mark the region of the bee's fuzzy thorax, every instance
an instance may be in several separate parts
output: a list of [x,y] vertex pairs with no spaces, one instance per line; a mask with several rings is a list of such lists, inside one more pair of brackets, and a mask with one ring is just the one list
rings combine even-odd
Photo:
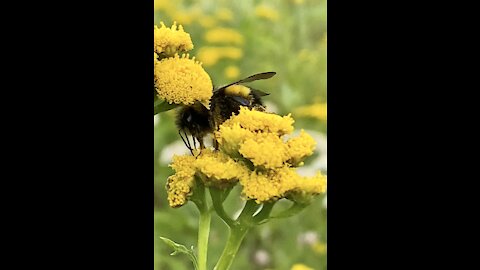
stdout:
[[251,89],[245,86],[234,84],[236,85],[227,86],[229,87],[225,88],[225,93],[228,95],[233,95],[240,96],[246,98],[248,97],[251,92]]

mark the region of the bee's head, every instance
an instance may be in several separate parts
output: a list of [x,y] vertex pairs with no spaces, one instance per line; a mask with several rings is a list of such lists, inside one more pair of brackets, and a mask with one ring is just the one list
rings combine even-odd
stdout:
[[201,130],[209,128],[209,111],[203,105],[199,103],[195,103],[195,104],[191,106],[187,106],[180,108],[177,115],[176,124],[179,129],[184,130],[191,134],[196,134]]

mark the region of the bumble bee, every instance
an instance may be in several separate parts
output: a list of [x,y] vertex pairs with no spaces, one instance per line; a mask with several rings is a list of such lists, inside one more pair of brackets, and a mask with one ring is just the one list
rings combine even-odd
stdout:
[[[243,84],[254,81],[268,79],[274,76],[276,72],[266,72],[264,73],[258,73],[214,90],[211,100],[211,108],[209,110],[199,102],[195,102],[192,106],[185,106],[180,108],[177,114],[176,124],[179,130],[179,133],[184,143],[193,155],[193,149],[196,149],[196,140],[198,141],[201,149],[205,148],[203,140],[204,136],[218,129],[221,124],[232,116],[238,114],[241,105],[250,108],[254,108],[258,110],[265,110],[261,97],[265,96],[269,94],[259,90],[244,86]],[[188,134],[192,136],[193,142],[193,147],[188,138]],[[215,149],[218,149],[217,141],[213,140]]]

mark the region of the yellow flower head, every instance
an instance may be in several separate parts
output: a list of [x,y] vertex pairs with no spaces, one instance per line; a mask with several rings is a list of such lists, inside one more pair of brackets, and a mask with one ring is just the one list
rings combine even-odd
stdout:
[[172,16],[178,23],[184,25],[191,25],[196,18],[196,16],[195,12],[184,11],[176,10]]
[[239,150],[240,147],[246,139],[253,138],[257,135],[248,130],[241,127],[239,123],[234,123],[230,125],[224,124],[220,126],[219,132],[215,132],[215,138],[220,145],[220,149],[227,154],[233,157],[240,157]]
[[317,242],[312,245],[312,248],[314,252],[320,255],[323,255],[327,253],[327,245],[325,243]]
[[221,21],[228,21],[226,22],[232,21],[234,16],[232,11],[228,9],[224,8],[220,8],[216,13],[216,18]]
[[154,3],[154,11],[157,11],[162,10],[168,13],[169,12],[171,11],[175,8],[172,1],[168,0],[155,0]]
[[204,183],[207,185],[213,185],[217,187],[224,187],[236,183],[240,177],[248,173],[248,169],[240,163],[237,162],[222,152],[218,151],[213,151],[208,149],[204,149],[192,165],[196,170],[206,177],[202,178],[207,181]]
[[292,266],[291,270],[314,270],[314,269],[307,266],[303,264],[296,264]]
[[165,58],[155,64],[154,79],[155,85],[159,98],[166,100],[170,103],[190,105],[197,101],[209,108],[209,101],[213,93],[213,87],[212,82],[209,76],[202,67],[200,63],[193,58],[191,60],[187,54],[180,57],[176,55],[170,58]]
[[224,59],[229,59],[238,60],[243,56],[243,52],[240,48],[232,47],[212,47],[208,46],[206,47],[202,47],[198,52],[198,59],[206,66],[212,66],[216,64],[219,60]]
[[192,192],[195,182],[195,174],[208,186],[214,186],[218,188],[222,188],[236,184],[241,177],[249,174],[249,169],[242,164],[234,160],[222,152],[205,149],[195,157],[190,155],[174,156],[171,166],[176,173],[168,178],[167,185],[168,200],[171,207],[180,207],[186,203]]
[[316,141],[308,134],[303,130],[301,130],[300,135],[287,141],[287,148],[288,154],[290,158],[290,163],[294,165],[300,164],[305,158],[313,154],[316,145]]
[[224,74],[227,79],[233,80],[238,78],[240,74],[240,69],[238,67],[231,65],[224,70]]
[[188,198],[191,194],[192,189],[194,185],[194,178],[195,170],[192,169],[190,165],[196,159],[192,156],[174,156],[172,164],[170,166],[175,170],[175,174],[168,178],[166,187],[167,189],[167,194],[169,205],[172,207],[179,207],[185,204]]
[[260,18],[262,18],[273,21],[277,21],[279,19],[279,15],[277,11],[273,8],[266,5],[260,5],[255,8],[255,15]]
[[172,56],[178,52],[184,52],[189,51],[193,48],[193,44],[190,35],[186,33],[181,25],[177,26],[176,22],[170,27],[172,28],[167,28],[163,22],[160,22],[161,26],[159,29],[155,24],[154,29],[154,51],[159,54],[164,54],[168,56]]
[[227,28],[217,28],[210,30],[205,33],[204,37],[207,42],[214,43],[230,43],[239,45],[243,44],[244,41],[243,37],[240,33],[233,29]]
[[275,170],[265,171],[254,171],[249,175],[241,178],[240,182],[243,188],[242,192],[247,199],[254,199],[257,203],[261,203],[281,198],[286,196],[287,192],[292,190],[297,187],[296,183],[299,176],[291,168],[283,167]]
[[326,121],[327,119],[327,104],[325,103],[316,103],[311,105],[302,107],[299,108],[294,111],[294,115],[300,117],[311,117],[322,121]]
[[211,28],[217,25],[217,19],[212,16],[206,15],[204,15],[200,17],[198,21],[201,26],[205,28]]
[[292,0],[293,3],[297,5],[300,5],[304,3],[304,0]]
[[258,138],[257,136],[254,138],[245,140],[241,145],[239,151],[242,155],[244,157],[248,159],[256,166],[260,166],[264,168],[274,169],[283,166],[285,161],[289,158],[288,153],[287,147],[280,138],[274,134],[270,134]]
[[245,107],[240,107],[239,114],[229,119],[223,123],[224,126],[231,127],[236,123],[240,124],[243,128],[253,132],[265,132],[274,133],[280,136],[291,133],[293,130],[293,125],[294,121],[290,114],[286,116],[280,116],[272,113],[268,113],[254,110],[250,110]]
[[313,197],[319,194],[325,193],[327,188],[327,183],[326,176],[319,172],[315,176],[311,177],[303,177],[299,176],[296,180],[296,187],[288,193],[286,197],[296,202],[304,204],[308,204],[312,202]]
[[298,192],[310,195],[316,195],[321,194],[326,192],[327,184],[326,176],[324,175],[320,172],[318,172],[315,176],[311,177],[301,177],[297,179],[297,191],[295,192]]

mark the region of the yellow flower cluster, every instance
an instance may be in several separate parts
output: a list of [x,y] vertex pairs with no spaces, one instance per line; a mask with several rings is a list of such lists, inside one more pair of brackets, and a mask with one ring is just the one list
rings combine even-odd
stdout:
[[251,110],[244,107],[240,109],[240,110],[238,115],[229,119],[223,123],[223,126],[230,127],[237,123],[241,125],[245,129],[254,132],[260,131],[264,133],[274,133],[280,136],[293,132],[293,125],[294,121],[290,114],[286,116],[281,116],[271,113],[267,113],[259,111]]
[[206,46],[201,48],[198,52],[198,59],[206,66],[212,66],[216,64],[220,60],[224,58],[229,59],[238,60],[243,56],[243,52],[240,48],[227,46],[227,47]]
[[313,155],[313,150],[316,145],[316,141],[309,135],[303,130],[301,130],[300,135],[287,141],[287,149],[289,158],[289,163],[294,165],[298,165],[308,156]]
[[233,29],[229,28],[215,28],[210,30],[205,33],[204,38],[207,42],[214,43],[228,43],[239,44],[239,45],[243,44],[244,40],[242,35],[237,31]]
[[233,185],[239,182],[243,189],[242,193],[247,199],[251,199],[259,203],[285,198],[300,202],[307,202],[311,196],[326,192],[326,177],[320,173],[312,177],[304,177],[297,174],[296,167],[301,166],[304,159],[313,153],[315,142],[312,137],[303,131],[298,136],[285,141],[283,136],[293,131],[293,119],[289,116],[282,116],[241,107],[239,114],[232,117],[221,125],[214,135],[219,144],[220,151],[216,150],[204,149],[195,157],[189,156],[174,157],[171,167],[175,170],[175,174],[169,177],[167,186],[169,203],[173,207],[177,207],[186,203],[191,192],[195,175],[207,186],[222,188]]
[[240,178],[248,173],[248,168],[242,164],[237,162],[227,155],[222,152],[218,151],[213,151],[208,149],[204,149],[194,163],[194,166],[197,170],[199,172],[207,177],[204,182],[207,186],[213,185],[221,188],[237,182]]
[[208,149],[204,149],[196,157],[188,155],[180,156],[174,156],[171,166],[176,173],[168,178],[167,185],[168,200],[171,207],[179,207],[183,205],[188,201],[188,197],[191,195],[192,189],[195,183],[195,174],[204,182],[207,187],[213,185],[220,188],[230,186],[236,183],[240,178],[249,173],[249,169],[241,163],[237,162],[225,154],[219,151],[213,151]]
[[257,17],[266,19],[272,21],[276,21],[279,19],[279,15],[277,11],[273,8],[266,5],[260,5],[255,8],[255,14]]
[[291,270],[314,270],[314,269],[307,266],[303,264],[296,264],[292,266]]
[[325,103],[316,103],[311,105],[302,107],[299,108],[294,111],[294,115],[300,117],[311,117],[322,121],[326,121],[327,119],[327,104]]
[[315,243],[311,246],[314,252],[320,255],[325,255],[327,252],[327,246],[326,244],[321,242],[316,242],[318,243]]
[[224,74],[227,79],[232,79],[230,80],[237,79],[240,75],[240,69],[237,67],[233,65],[229,65],[231,66],[226,67],[224,71]]
[[302,177],[296,172],[295,167],[303,165],[302,161],[312,154],[316,144],[313,138],[303,131],[297,137],[284,141],[283,136],[292,132],[294,120],[288,115],[284,117],[274,114],[252,110],[241,106],[239,114],[224,122],[215,133],[215,137],[219,144],[221,151],[236,159],[252,165],[248,174],[239,175],[240,183],[243,188],[243,193],[246,198],[256,200],[257,204],[294,195],[299,198],[326,192],[326,177],[320,173],[313,177]]
[[195,170],[189,165],[196,160],[193,156],[174,156],[172,164],[170,165],[176,173],[168,178],[166,187],[168,191],[168,202],[171,207],[178,207],[184,205],[187,201],[187,197],[191,195],[194,184],[195,178],[194,180]]
[[217,20],[225,21],[227,22],[232,21],[234,16],[232,11],[229,9],[225,8],[221,8],[217,10],[215,15],[219,19]]
[[297,5],[300,5],[304,3],[304,0],[292,0],[293,3]]
[[154,11],[159,11],[161,10],[166,12],[170,12],[175,9],[175,6],[174,6],[172,1],[168,0],[155,0],[154,3]]
[[210,99],[213,93],[213,87],[211,79],[202,67],[200,62],[194,60],[195,58],[190,59],[188,55],[182,55],[182,57],[176,55],[173,57],[165,58],[155,63],[154,76],[154,84],[158,94],[159,98],[166,100],[170,103],[190,105],[197,101],[201,102],[205,106],[209,108]]
[[216,18],[212,16],[208,15],[202,15],[198,21],[198,22],[202,27],[207,28],[211,28],[217,25],[217,23],[218,23]]
[[181,25],[177,26],[176,22],[170,27],[172,28],[167,28],[163,22],[160,22],[161,27],[154,26],[154,51],[158,54],[164,54],[168,56],[172,56],[178,52],[185,52],[189,51],[193,49],[193,44],[189,34],[185,32]]

